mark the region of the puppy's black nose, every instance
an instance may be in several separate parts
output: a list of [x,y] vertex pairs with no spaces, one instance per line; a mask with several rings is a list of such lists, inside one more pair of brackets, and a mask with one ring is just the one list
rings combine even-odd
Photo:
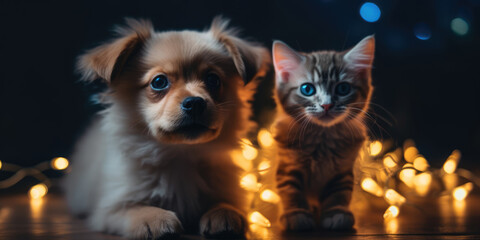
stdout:
[[189,115],[193,116],[197,116],[203,113],[206,107],[206,102],[203,98],[199,97],[188,97],[182,102],[181,106],[182,110]]

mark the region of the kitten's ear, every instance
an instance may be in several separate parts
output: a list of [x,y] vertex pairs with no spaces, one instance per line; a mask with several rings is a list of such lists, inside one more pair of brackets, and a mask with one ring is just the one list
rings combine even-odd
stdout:
[[273,44],[272,52],[274,65],[277,76],[277,81],[284,82],[289,81],[292,71],[296,70],[301,64],[304,61],[305,57],[301,55],[291,48],[286,44],[280,41],[276,40]]
[[144,20],[137,20],[126,18],[126,26],[118,27],[115,30],[118,36],[111,41],[103,44],[86,52],[84,55],[79,56],[76,67],[78,72],[82,75],[82,80],[87,81],[91,81],[100,78],[109,83],[119,74],[131,56],[141,48],[146,39],[150,38],[153,33],[153,28],[151,22]]
[[366,37],[351,49],[346,52],[344,56],[344,60],[349,68],[356,70],[360,70],[371,69],[374,57],[375,45],[375,39],[373,35],[371,35]]

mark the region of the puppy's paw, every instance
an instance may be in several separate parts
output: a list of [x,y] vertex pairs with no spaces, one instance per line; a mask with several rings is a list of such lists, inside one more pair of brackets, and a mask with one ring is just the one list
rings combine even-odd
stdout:
[[280,219],[280,221],[285,230],[290,231],[310,231],[314,229],[315,227],[315,221],[312,214],[306,211],[294,211],[283,215]]
[[238,239],[239,238],[241,239],[245,237],[245,233],[247,229],[247,223],[245,218],[239,211],[232,207],[227,205],[222,205],[212,209],[203,215],[200,221],[200,233],[204,236],[208,238]]
[[332,208],[334,209],[329,209],[324,212],[321,217],[321,224],[324,229],[335,230],[348,230],[353,228],[354,222],[354,217],[353,215],[348,209],[344,208]]
[[182,231],[182,226],[180,221],[174,212],[154,207],[142,207],[137,209],[129,211],[129,226],[127,234],[128,237],[134,239],[146,239],[150,240],[159,239],[177,239]]

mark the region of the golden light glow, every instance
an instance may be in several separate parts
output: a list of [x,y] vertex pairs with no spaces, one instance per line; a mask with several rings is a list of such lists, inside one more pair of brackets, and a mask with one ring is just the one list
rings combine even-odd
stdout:
[[231,153],[232,159],[232,160],[234,163],[245,171],[247,171],[247,172],[251,170],[253,165],[252,166],[252,161],[248,160],[244,158],[242,152],[238,150],[236,150]]
[[34,186],[30,188],[29,193],[30,198],[34,199],[38,199],[44,197],[48,191],[48,189],[46,185],[42,183],[35,185]]
[[381,187],[371,178],[364,178],[362,181],[361,186],[363,190],[372,194],[379,197],[383,196],[383,191]]
[[404,182],[408,187],[413,187],[414,185],[414,178],[416,174],[416,170],[411,168],[413,165],[409,163],[408,163],[403,166],[404,169],[400,171],[399,176],[400,180]]
[[253,147],[252,143],[247,139],[243,138],[245,139],[242,139],[242,153],[245,159],[249,160],[253,160],[257,157],[258,153],[258,151],[257,149]]
[[392,155],[389,154],[384,157],[383,162],[384,166],[388,168],[392,168],[396,166],[397,164]]
[[408,162],[413,162],[414,159],[417,154],[418,156],[418,150],[415,146],[411,146],[407,148],[406,148],[404,152],[404,159]]
[[258,141],[261,146],[265,148],[271,147],[273,145],[274,141],[272,134],[266,129],[261,129],[258,133]]
[[253,239],[274,239],[269,229],[258,225],[253,223],[249,225],[250,229],[250,230],[253,234],[254,235],[250,238]]
[[455,200],[456,200],[460,201],[465,199],[473,188],[473,183],[469,182],[470,183],[467,183],[455,188],[452,193]]
[[459,150],[454,150],[451,154],[447,159],[443,166],[443,171],[449,174],[450,174],[454,173],[457,167],[461,154]]
[[425,196],[428,192],[430,188],[430,185],[432,181],[432,177],[430,173],[425,172],[420,174],[419,174],[414,177],[414,183],[416,192],[421,196]]
[[2,162],[0,160],[0,170],[2,167]]
[[271,165],[270,161],[265,159],[266,160],[264,160],[258,165],[258,169],[259,173],[263,175],[266,174],[271,167]]
[[398,232],[398,222],[397,218],[391,218],[386,221],[385,222],[386,233],[391,234],[397,234]]
[[264,216],[259,212],[257,211],[255,211],[249,214],[249,221],[252,223],[265,227],[270,227],[271,225],[270,221]]
[[388,207],[383,216],[384,219],[395,218],[398,216],[400,211],[398,207],[393,205],[392,205]]
[[371,156],[377,156],[382,151],[383,145],[380,141],[374,141],[369,144],[369,151]]
[[52,168],[56,170],[62,170],[66,169],[69,165],[69,162],[66,158],[62,157],[57,157],[52,160],[50,164],[51,164]]
[[385,193],[385,198],[387,202],[391,205],[397,205],[399,206],[406,202],[406,198],[404,197],[400,194],[399,193],[392,189],[388,189]]
[[280,201],[280,197],[273,191],[269,189],[267,189],[263,191],[260,196],[263,201],[275,204],[279,202]]
[[419,155],[414,159],[413,164],[414,168],[420,171],[425,171],[427,170],[429,166],[428,161],[421,155]]
[[256,175],[252,173],[248,173],[250,174],[246,174],[241,180],[240,185],[245,189],[251,191],[258,191],[261,185],[258,181]]

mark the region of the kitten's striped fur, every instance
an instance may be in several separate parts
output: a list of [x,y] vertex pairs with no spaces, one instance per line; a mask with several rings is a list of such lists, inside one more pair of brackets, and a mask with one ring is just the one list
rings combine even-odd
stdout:
[[[323,51],[305,54],[296,52],[283,43],[275,41],[273,51],[276,74],[276,97],[280,107],[275,124],[275,138],[279,147],[278,155],[279,163],[276,179],[284,210],[280,220],[283,226],[288,230],[307,230],[315,228],[317,224],[329,229],[343,229],[352,228],[354,221],[353,216],[348,208],[350,202],[353,183],[353,164],[367,135],[363,120],[364,115],[368,107],[372,90],[371,81],[371,66],[373,59],[374,37],[367,37],[350,50],[345,52]],[[315,94],[308,96],[302,94],[301,86],[306,83],[311,83],[315,88]],[[348,95],[337,94],[338,86],[343,82],[347,82],[351,90]]]

